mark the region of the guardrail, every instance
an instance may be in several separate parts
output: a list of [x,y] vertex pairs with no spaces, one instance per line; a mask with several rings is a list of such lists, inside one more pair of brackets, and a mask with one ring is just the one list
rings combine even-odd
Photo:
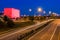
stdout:
[[26,40],[33,35],[42,29],[54,20],[49,20],[49,21],[40,26],[39,24],[38,26],[40,27],[34,28],[36,29],[31,29],[31,30],[25,33],[20,35],[17,39],[18,40]]

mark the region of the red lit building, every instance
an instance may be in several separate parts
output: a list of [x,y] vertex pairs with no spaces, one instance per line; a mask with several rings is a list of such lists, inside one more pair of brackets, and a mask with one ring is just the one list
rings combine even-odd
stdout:
[[4,15],[8,16],[10,18],[19,18],[20,16],[20,10],[13,8],[4,8]]

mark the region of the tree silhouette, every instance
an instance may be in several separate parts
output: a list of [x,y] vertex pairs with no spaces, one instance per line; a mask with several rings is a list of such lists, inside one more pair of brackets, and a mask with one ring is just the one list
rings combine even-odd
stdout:
[[14,24],[13,20],[12,20],[5,15],[4,18],[4,20],[8,27],[13,27],[14,25]]

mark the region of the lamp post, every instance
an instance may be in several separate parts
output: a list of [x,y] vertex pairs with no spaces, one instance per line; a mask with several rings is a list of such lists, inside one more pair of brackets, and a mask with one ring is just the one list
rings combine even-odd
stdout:
[[30,7],[29,12],[29,16],[32,10]]
[[38,12],[42,12],[42,8],[38,8]]
[[50,19],[51,17],[52,12],[50,10],[49,13]]
[[39,20],[41,15],[40,14],[41,11],[42,13],[42,8],[38,8],[39,16]]
[[44,15],[45,17],[46,15],[46,11],[43,11]]
[[38,8],[38,10],[37,11],[39,12],[39,16],[41,11],[42,13],[42,8]]
[[47,11],[43,11],[44,15],[46,12]]
[[51,11],[49,11],[49,14],[51,14]]

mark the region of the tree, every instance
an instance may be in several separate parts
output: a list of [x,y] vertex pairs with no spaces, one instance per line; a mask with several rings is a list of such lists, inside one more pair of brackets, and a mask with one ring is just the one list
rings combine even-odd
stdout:
[[5,15],[3,19],[5,22],[9,20],[9,18]]
[[7,23],[8,28],[9,27],[13,27],[14,26],[14,22],[12,20],[8,20]]
[[14,24],[13,20],[12,20],[5,15],[4,18],[4,20],[7,26],[9,27],[13,27],[14,25]]
[[0,26],[3,27],[4,27],[4,23],[3,20],[2,22],[0,18]]

